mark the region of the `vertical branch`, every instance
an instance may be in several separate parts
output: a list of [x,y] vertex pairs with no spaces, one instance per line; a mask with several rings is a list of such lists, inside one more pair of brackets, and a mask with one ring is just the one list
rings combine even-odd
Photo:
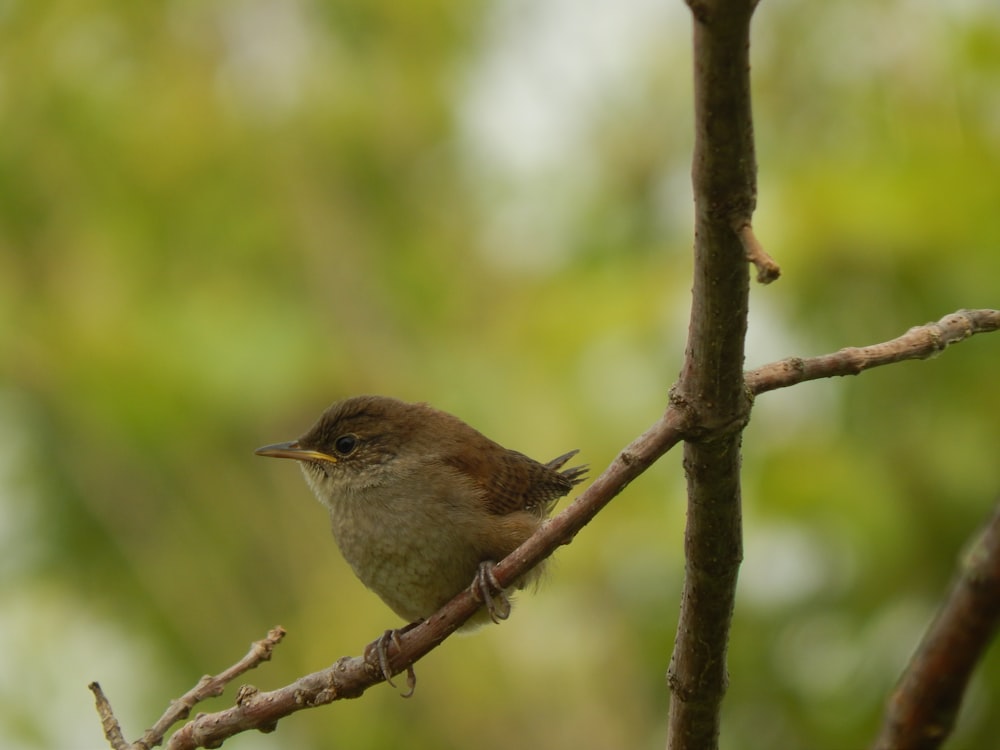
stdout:
[[998,507],[963,561],[962,568],[936,618],[929,628],[890,698],[880,734],[873,746],[875,750],[934,750],[942,745],[954,726],[966,687],[974,670],[1000,626],[1000,507]]
[[686,571],[678,630],[668,675],[671,692],[667,748],[716,748],[721,704],[727,684],[726,653],[742,546],[739,467],[741,433],[749,414],[750,401],[743,383],[744,340],[747,322],[749,288],[748,253],[740,235],[746,236],[756,199],[756,174],[749,84],[749,29],[754,0],[687,0],[694,18],[695,134],[693,177],[696,211],[696,229],[692,311],[685,362],[672,396],[674,405],[687,410],[696,426],[685,445],[684,462],[688,487],[688,517],[685,535]]

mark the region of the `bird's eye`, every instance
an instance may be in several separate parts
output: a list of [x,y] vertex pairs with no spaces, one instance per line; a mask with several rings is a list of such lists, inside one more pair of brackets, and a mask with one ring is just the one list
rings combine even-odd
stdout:
[[334,447],[337,453],[342,456],[346,456],[352,453],[356,448],[359,442],[358,437],[352,434],[339,436],[334,442]]

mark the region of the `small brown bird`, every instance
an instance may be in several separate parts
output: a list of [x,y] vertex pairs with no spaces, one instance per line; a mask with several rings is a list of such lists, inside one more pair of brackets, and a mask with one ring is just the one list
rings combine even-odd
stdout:
[[[456,417],[421,403],[409,403],[382,396],[357,396],[333,404],[299,440],[262,447],[255,452],[264,456],[297,459],[315,496],[329,509],[335,541],[356,575],[398,615],[410,622],[427,618],[472,581],[487,607],[467,622],[466,628],[506,618],[510,606],[492,575],[492,564],[512,552],[540,526],[558,500],[583,479],[587,467],[562,468],[577,451],[572,451],[543,464],[492,441]],[[539,566],[514,585],[520,589],[540,575]],[[501,606],[491,599],[499,594]]]

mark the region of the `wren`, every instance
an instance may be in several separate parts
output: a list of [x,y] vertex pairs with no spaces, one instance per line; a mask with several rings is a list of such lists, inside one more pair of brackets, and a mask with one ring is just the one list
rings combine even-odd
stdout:
[[[313,493],[329,510],[334,538],[357,577],[407,622],[425,619],[471,583],[485,605],[462,629],[506,618],[510,603],[492,575],[492,566],[524,542],[546,519],[556,502],[584,478],[586,467],[562,468],[577,451],[568,452],[544,464],[494,442],[458,418],[423,403],[409,403],[387,397],[366,395],[341,400],[328,408],[313,427],[297,440],[258,448],[257,455],[297,460]],[[519,589],[539,578],[541,565],[513,584]]]

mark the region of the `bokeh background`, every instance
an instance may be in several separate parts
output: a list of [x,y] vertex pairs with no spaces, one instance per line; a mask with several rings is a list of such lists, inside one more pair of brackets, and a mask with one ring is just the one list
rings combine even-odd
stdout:
[[[331,400],[366,391],[431,402],[462,417],[499,441],[544,460],[576,446],[596,472],[661,413],[681,360],[686,330],[692,238],[690,21],[681,0],[412,0],[159,0],[0,0],[0,746],[13,750],[105,747],[86,683],[99,679],[133,739],[202,674],[221,670],[278,622],[290,631],[274,660],[246,678],[266,690],[353,653],[398,620],[353,578],[329,538],[326,518],[292,465],[253,457],[255,446],[300,435]],[[767,0],[758,8],[752,53],[760,174],[758,234],[785,270],[780,283],[753,290],[748,365],[883,340],[959,308],[1000,306],[1000,7],[992,0],[825,3]],[[876,730],[883,700],[932,614],[966,542],[1000,495],[1000,339],[983,335],[930,360],[762,396],[745,437],[746,552],[731,650],[722,746],[731,750],[863,747]],[[418,665],[419,687],[411,701],[379,686],[359,700],[292,716],[273,735],[241,734],[227,748],[545,747],[658,748],[664,743],[667,671],[682,575],[683,481],[678,454],[669,454],[558,555],[539,595],[523,597],[509,623],[450,641]],[[1000,658],[994,649],[974,681],[952,748],[991,748],[1000,734]]]

